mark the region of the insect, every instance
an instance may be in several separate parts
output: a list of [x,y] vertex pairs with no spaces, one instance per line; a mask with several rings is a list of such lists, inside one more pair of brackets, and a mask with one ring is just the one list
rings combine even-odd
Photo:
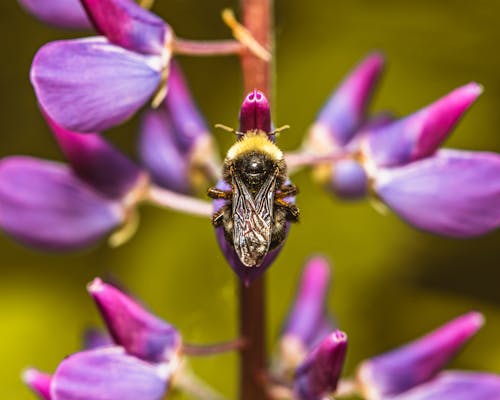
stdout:
[[[247,267],[259,267],[267,253],[275,248],[283,242],[286,236],[287,222],[297,222],[299,217],[299,211],[296,205],[286,199],[296,195],[298,191],[295,185],[288,183],[287,168],[282,151],[273,143],[272,138],[282,128],[269,133],[259,129],[253,129],[246,132],[235,132],[238,136],[237,142],[229,149],[223,165],[223,180],[230,186],[230,190],[223,190],[213,187],[208,190],[209,198],[226,200],[225,205],[213,215],[212,220],[215,227],[223,227],[226,240],[231,244],[243,265]],[[220,126],[228,130],[233,129]]]

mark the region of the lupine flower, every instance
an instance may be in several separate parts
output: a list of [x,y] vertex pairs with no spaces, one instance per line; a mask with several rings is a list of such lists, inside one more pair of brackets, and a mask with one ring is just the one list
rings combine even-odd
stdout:
[[274,365],[273,372],[280,380],[289,381],[294,393],[294,398],[301,400],[319,400],[335,392],[341,373],[347,347],[347,338],[346,334],[334,328],[326,309],[326,302],[330,280],[330,268],[327,261],[320,257],[314,257],[307,262],[304,268],[296,297],[284,326],[279,342],[279,350]]
[[18,0],[19,4],[36,18],[44,22],[57,27],[76,29],[87,29],[91,27],[91,24],[83,7],[79,0]]
[[423,109],[407,117],[397,120],[385,117],[372,119],[366,118],[366,107],[382,65],[381,57],[373,54],[357,67],[328,101],[311,130],[306,148],[319,157],[332,157],[330,162],[320,162],[316,168],[316,175],[339,196],[346,198],[361,198],[372,192],[401,217],[413,225],[424,230],[447,236],[466,237],[484,234],[500,226],[500,182],[497,178],[500,173],[500,155],[493,153],[438,149],[482,90],[478,84],[472,83],[459,88]]
[[306,359],[298,368],[295,375],[294,386],[294,390],[299,400],[321,400],[327,395],[335,392],[341,373],[347,349],[347,335],[343,332],[336,330],[321,341],[321,343],[310,352]]
[[159,400],[163,398],[168,388],[169,380],[178,366],[181,341],[179,333],[170,325],[150,313],[134,299],[97,278],[87,287],[101,311],[114,344],[102,343],[94,348],[76,353],[63,360],[52,376],[40,372],[34,369],[28,369],[23,375],[24,382],[45,400],[76,400],[84,398],[88,400]]
[[[455,319],[418,340],[384,354],[375,357],[363,362],[358,369],[357,380],[361,392],[367,400],[397,399],[402,400],[454,400],[462,398],[473,399],[500,399],[500,377],[492,374],[450,372],[439,374],[443,368],[483,325],[483,316],[475,311]],[[492,396],[480,397],[488,392]],[[460,391],[466,388],[465,392],[459,395]]]
[[331,279],[330,274],[330,267],[327,261],[321,257],[314,257],[309,260],[304,267],[301,279],[294,303],[291,308],[279,341],[279,361],[285,371],[295,369],[304,360],[307,353],[325,337],[334,330],[334,325],[326,310],[326,302]]
[[171,29],[162,19],[141,7],[132,0],[107,0],[101,1],[83,0],[83,4],[97,31],[105,36],[53,42],[42,47],[35,56],[31,71],[31,79],[39,102],[46,113],[58,124],[67,129],[77,132],[90,132],[103,131],[127,120],[156,93],[165,91],[165,82],[168,72],[173,36]]
[[160,108],[148,110],[143,118],[140,131],[139,152],[142,163],[150,173],[153,180],[162,187],[182,193],[189,193],[200,184],[205,183],[203,177],[207,175],[213,175],[220,170],[215,152],[215,146],[208,127],[190,95],[186,82],[178,65],[172,61],[170,68],[168,83],[169,91]]
[[[253,90],[245,98],[240,109],[239,118],[240,125],[237,134],[242,135],[257,130],[269,133],[268,138],[272,143],[274,140],[274,134],[271,128],[271,122],[270,107],[267,99],[263,93],[257,90]],[[251,282],[265,271],[272,263],[278,255],[284,244],[284,240],[273,249],[265,254],[258,266],[250,267],[243,264],[233,246],[225,238],[224,226],[215,227],[217,241],[226,259],[232,268],[247,287]],[[214,200],[214,213],[220,211],[222,207],[228,204],[227,200],[222,199],[220,200]],[[230,183],[225,180],[220,180],[215,188],[225,191],[231,190]],[[285,230],[285,235],[288,233],[289,223],[286,221]],[[294,198],[290,197],[284,200],[293,202]]]
[[17,240],[27,245],[49,250],[71,250],[85,247],[104,237],[131,218],[136,203],[141,197],[147,183],[147,176],[136,166],[117,150],[97,134],[82,135],[66,130],[47,117],[54,135],[70,165],[28,157],[14,156],[0,160],[0,227]]

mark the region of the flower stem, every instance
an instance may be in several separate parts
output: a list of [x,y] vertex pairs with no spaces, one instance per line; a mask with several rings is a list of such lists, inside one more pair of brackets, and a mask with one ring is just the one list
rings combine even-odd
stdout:
[[174,51],[176,54],[180,54],[202,56],[225,55],[229,55],[240,54],[246,47],[235,39],[225,40],[203,41],[191,40],[176,38],[174,42]]
[[[239,322],[240,337],[247,341],[247,346],[240,350],[240,387],[239,400],[268,400],[270,396],[267,390],[266,374],[267,361],[266,338],[266,316],[265,283],[264,276],[261,276],[248,286],[241,282],[239,286]],[[242,18],[244,26],[248,32],[263,48],[272,50],[272,18],[273,0],[241,0]],[[272,91],[271,72],[271,61],[259,57],[249,49],[244,49],[241,58],[245,92],[255,89],[262,90],[269,99]]]
[[267,359],[266,349],[265,282],[264,276],[261,276],[248,287],[241,281],[239,288],[240,335],[246,339],[246,345],[240,351],[240,392],[239,396],[240,400],[264,400],[270,398],[267,389],[266,375]]
[[212,203],[197,198],[167,190],[154,185],[151,185],[146,196],[147,200],[156,205],[162,207],[203,217],[210,217],[213,213],[213,207]]

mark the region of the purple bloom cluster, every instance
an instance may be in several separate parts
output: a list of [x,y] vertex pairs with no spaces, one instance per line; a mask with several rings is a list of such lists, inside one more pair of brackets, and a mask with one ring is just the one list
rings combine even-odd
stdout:
[[108,335],[94,333],[88,337],[86,350],[74,354],[64,359],[59,365],[52,376],[29,368],[22,376],[27,385],[44,400],[75,400],[84,398],[88,400],[121,399],[140,400],[159,400],[164,397],[173,374],[179,366],[182,343],[180,335],[175,328],[152,314],[135,300],[116,288],[103,282],[96,278],[88,287],[89,292],[96,302],[108,330]]
[[500,227],[500,156],[494,153],[439,149],[459,120],[483,90],[479,84],[471,83],[457,89],[428,106],[409,116],[399,119],[386,115],[367,116],[367,107],[383,68],[383,57],[373,53],[357,66],[330,97],[311,128],[305,147],[307,152],[317,157],[315,170],[321,181],[339,197],[354,199],[372,195],[385,204],[406,221],[418,228],[438,234],[455,237],[469,237],[483,234]]

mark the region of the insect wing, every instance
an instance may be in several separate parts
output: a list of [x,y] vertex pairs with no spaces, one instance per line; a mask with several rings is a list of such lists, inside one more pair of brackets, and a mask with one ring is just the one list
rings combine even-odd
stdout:
[[242,263],[248,267],[259,266],[269,250],[271,239],[271,227],[273,216],[273,208],[277,173],[269,176],[258,192],[255,197],[251,193],[237,174],[233,174],[233,209],[234,231],[233,241],[235,250]]

